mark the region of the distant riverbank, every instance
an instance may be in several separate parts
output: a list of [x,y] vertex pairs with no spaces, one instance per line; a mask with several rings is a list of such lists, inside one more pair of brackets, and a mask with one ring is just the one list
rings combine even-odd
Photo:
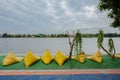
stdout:
[[[0,38],[63,38],[68,37],[68,34],[16,34],[2,33],[4,34],[0,34]],[[120,37],[120,34],[114,33],[106,33],[105,32],[104,37]],[[82,34],[83,39],[84,38],[89,38],[96,37],[99,35],[97,34],[91,34],[85,33],[87,34]],[[73,37],[73,35],[71,35],[69,36]]]

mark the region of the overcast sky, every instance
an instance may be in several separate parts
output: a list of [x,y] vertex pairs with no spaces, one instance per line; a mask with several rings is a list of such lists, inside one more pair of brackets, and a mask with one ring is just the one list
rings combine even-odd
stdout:
[[[98,1],[99,0],[0,0],[0,33],[6,33],[4,32],[11,33],[31,33],[29,34],[36,33],[43,33],[47,34],[54,33],[63,33],[67,31],[75,30],[79,29],[82,30],[87,33],[88,29],[104,28],[108,27],[110,30],[109,25],[111,21],[107,16],[107,12],[101,12],[97,9]],[[113,29],[114,28],[110,29],[113,30]]]

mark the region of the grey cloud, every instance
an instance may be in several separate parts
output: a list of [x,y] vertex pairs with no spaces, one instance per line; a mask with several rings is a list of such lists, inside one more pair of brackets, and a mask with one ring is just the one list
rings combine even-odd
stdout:
[[[103,27],[108,27],[109,24],[111,20],[106,16],[106,12],[99,12],[96,7],[98,2],[98,0],[59,0],[0,0],[0,32],[9,32],[28,33],[59,33],[63,32],[67,30],[74,29],[84,28]],[[94,9],[95,7],[95,11]]]

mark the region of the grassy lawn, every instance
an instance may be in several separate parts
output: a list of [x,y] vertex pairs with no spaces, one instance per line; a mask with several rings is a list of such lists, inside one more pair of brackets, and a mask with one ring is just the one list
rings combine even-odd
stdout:
[[[31,70],[38,69],[70,69],[70,61],[68,60],[61,66],[60,66],[54,61],[53,61],[48,65],[45,64],[40,60],[32,65],[28,68],[25,68],[24,62],[22,60],[20,63],[16,63],[8,66],[2,66],[2,61],[4,57],[5,56],[0,56],[0,70],[17,70],[15,69],[19,70],[17,69],[26,70],[33,69]],[[86,62],[84,63],[80,63],[74,60],[72,60],[72,65],[73,65],[72,69],[116,69],[120,68],[120,59],[117,59],[117,58],[114,60],[110,59],[112,58],[108,56],[103,56],[103,62],[101,63],[97,63],[93,61],[86,59]]]

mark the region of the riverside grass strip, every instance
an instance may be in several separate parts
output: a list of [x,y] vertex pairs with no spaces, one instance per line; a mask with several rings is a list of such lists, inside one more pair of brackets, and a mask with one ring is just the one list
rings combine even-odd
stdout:
[[[19,62],[21,63],[16,63],[8,66],[4,66],[2,65],[2,61],[4,57],[5,56],[0,56],[0,70],[31,70],[42,69],[42,70],[46,69],[44,70],[49,69],[47,70],[52,69],[71,69],[70,65],[70,61],[68,60],[61,66],[58,65],[54,60],[49,64],[47,65],[45,64],[40,60],[32,65],[28,68],[26,68],[23,61]],[[103,56],[103,60],[102,63],[97,63],[93,61],[89,60],[88,61],[87,57],[85,63],[80,63],[75,60],[72,60],[72,66],[73,64],[72,69],[120,69],[120,59],[116,58],[115,60],[112,60],[111,57],[110,57],[106,55],[107,56]]]

